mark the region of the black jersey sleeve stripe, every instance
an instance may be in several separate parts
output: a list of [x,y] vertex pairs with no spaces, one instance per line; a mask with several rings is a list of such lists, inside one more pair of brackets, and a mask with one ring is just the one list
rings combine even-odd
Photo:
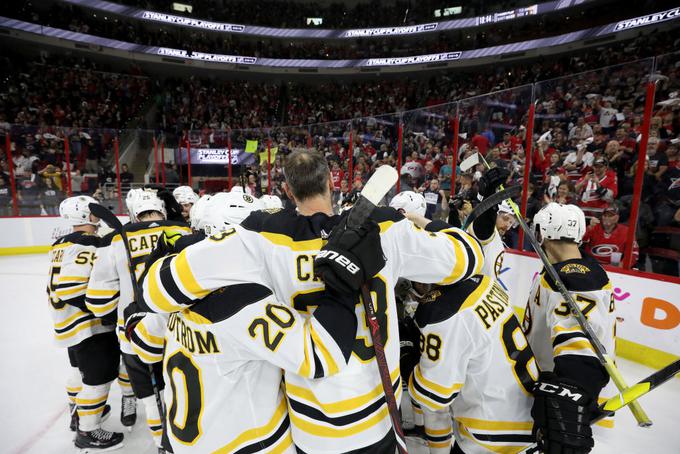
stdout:
[[164,347],[158,347],[152,346],[147,343],[133,330],[131,336],[131,341],[141,349],[150,354],[155,355],[163,355]]
[[95,318],[94,315],[90,314],[85,314],[84,316],[77,319],[65,327],[59,329],[55,328],[55,332],[58,334],[66,333],[82,323]]
[[[468,260],[466,271],[464,275],[461,279],[462,280],[468,279],[474,272],[477,265],[477,259],[476,254],[469,243],[469,241],[478,241],[473,237],[469,235],[470,240],[461,236],[458,232],[454,231],[448,231],[444,233],[452,236],[459,242],[464,245],[466,255]],[[478,243],[479,250],[482,250],[482,246]]]
[[501,442],[510,443],[531,443],[535,441],[534,437],[529,434],[494,434],[478,433],[470,432],[477,440],[490,442],[503,443]]
[[235,454],[251,454],[261,452],[263,452],[278,442],[283,437],[284,437],[289,428],[290,422],[289,416],[286,416],[282,423],[272,435],[265,439],[255,443],[246,446],[236,451]]
[[159,274],[162,287],[175,302],[180,305],[185,306],[190,304],[193,301],[183,293],[181,291],[177,285],[171,271],[171,263],[175,255],[164,257],[159,270]]
[[321,361],[318,355],[317,355],[315,346],[314,342],[311,342],[312,347],[313,359],[314,357],[315,371],[314,378],[320,378],[325,376],[325,372]]
[[87,308],[85,296],[85,294],[83,294],[76,297],[67,299],[62,298],[61,301],[69,305],[77,308],[84,312],[90,312]]
[[552,343],[553,347],[554,347],[567,341],[576,338],[588,338],[581,332],[574,332],[572,333],[565,333],[559,334],[553,339]]
[[457,396],[458,392],[453,393],[450,397],[444,398],[422,387],[414,375],[413,384],[416,390],[421,394],[427,397],[433,401],[438,403],[444,406],[448,406]]

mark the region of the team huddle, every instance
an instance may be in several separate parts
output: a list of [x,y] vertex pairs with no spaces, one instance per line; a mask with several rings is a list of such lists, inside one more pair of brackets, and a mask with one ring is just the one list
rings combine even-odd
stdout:
[[[333,214],[331,173],[323,155],[295,151],[284,160],[285,193],[296,207],[283,209],[279,198],[256,198],[239,189],[199,198],[190,187],[129,190],[126,202],[131,222],[102,237],[96,235],[100,220],[91,213],[89,196],[72,197],[62,202],[59,213],[74,229],[52,245],[48,292],[57,345],[67,348],[72,370],[67,385],[76,447],[88,452],[122,448],[124,435],[103,429],[110,387],[117,380],[122,392],[121,423],[131,428],[137,421],[137,399],[143,404],[147,425],[159,452],[386,453],[407,452],[398,418],[391,418],[373,339],[379,330],[392,389],[400,408],[408,436],[420,438],[431,453],[588,453],[594,445],[590,422],[598,416],[598,399],[610,397],[609,378],[555,283],[545,271],[534,279],[528,301],[513,301],[496,276],[503,259],[502,235],[509,212],[501,206],[483,211],[464,230],[444,221],[425,219],[425,201],[415,193],[398,193],[387,206],[378,206],[361,226],[350,225],[347,210]],[[576,206],[551,203],[534,216],[534,229],[544,251],[608,351],[613,352],[614,302],[608,277],[595,260],[578,250],[586,227],[583,213]],[[492,196],[508,176],[494,168],[480,179],[480,198]],[[364,304],[369,297],[378,324],[367,316]],[[518,320],[513,306],[525,306],[523,321]],[[602,419],[597,425],[613,427],[612,419]]]

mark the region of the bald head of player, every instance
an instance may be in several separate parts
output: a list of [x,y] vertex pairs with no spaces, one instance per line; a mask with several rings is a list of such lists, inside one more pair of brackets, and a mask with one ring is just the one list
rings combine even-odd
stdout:
[[289,198],[294,201],[300,214],[307,216],[320,212],[333,216],[331,193],[332,195],[333,185],[329,166],[324,156],[317,152],[295,151],[286,158],[283,169],[285,178],[284,190]]

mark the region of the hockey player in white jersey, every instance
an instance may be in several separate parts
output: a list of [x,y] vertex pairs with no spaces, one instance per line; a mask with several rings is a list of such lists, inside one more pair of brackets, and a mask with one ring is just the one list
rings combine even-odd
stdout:
[[[185,235],[183,231],[166,230],[160,235],[155,249],[147,256],[145,267],[163,257],[173,254],[177,254],[190,245],[203,240],[208,236],[213,236],[223,233],[232,225],[238,225],[253,211],[263,209],[260,201],[252,196],[240,193],[223,193],[212,196],[206,195],[200,198],[191,208],[191,224],[193,233]],[[162,362],[168,318],[167,314],[154,314],[142,312],[137,304],[133,303],[124,310],[126,336],[130,343],[133,350],[142,361],[151,365]]]
[[[219,289],[188,309],[171,315],[167,327],[150,326],[157,336],[165,336],[165,379],[171,386],[166,389],[166,400],[171,403],[167,418],[170,440],[175,453],[192,452],[295,452],[292,442],[286,399],[281,386],[282,370],[302,374],[309,378],[318,378],[336,373],[346,366],[354,343],[357,321],[354,311],[356,295],[328,291],[315,295],[315,302],[321,306],[312,317],[306,318],[276,299],[270,290],[258,284],[240,283]],[[261,208],[260,201],[244,193],[221,193],[214,196],[206,206],[207,218],[200,222],[211,235],[206,241],[220,241],[234,233],[232,226],[240,223],[249,212]],[[135,351],[149,349],[146,343],[138,343],[135,334],[144,323],[165,315],[137,313],[128,317],[126,324]],[[201,241],[203,237],[195,234],[180,238],[174,245],[166,245],[165,252],[176,254],[193,242]],[[372,256],[382,256],[376,225],[373,235],[364,240]],[[185,402],[190,411],[180,411],[177,402]],[[239,415],[233,418],[236,407]]]
[[[230,234],[219,241],[205,241],[191,246],[175,257],[170,257],[154,263],[143,282],[144,301],[153,311],[172,312],[188,308],[197,300],[226,285],[248,281],[269,287],[279,299],[301,312],[312,313],[325,284],[315,275],[314,262],[324,238],[343,218],[333,215],[331,198],[332,186],[329,167],[323,156],[314,153],[294,152],[285,159],[286,193],[297,205],[297,210],[283,210],[273,214],[258,212],[254,213]],[[303,452],[345,452],[355,450],[370,452],[395,449],[396,443],[381,386],[363,305],[357,300],[355,310],[361,322],[348,367],[333,377],[312,380],[287,372],[285,376],[293,438],[296,445]],[[399,276],[423,282],[448,284],[466,279],[480,271],[483,261],[480,245],[472,237],[456,228],[434,233],[417,228],[394,209],[379,207],[371,218],[380,225],[380,240],[387,264],[368,282],[381,326],[387,360],[398,401],[401,393],[399,374],[399,340],[393,288]],[[322,364],[330,362],[321,357]],[[224,257],[235,257],[231,262]]]
[[81,375],[71,383],[68,390],[71,401],[71,415],[78,415],[72,421],[72,430],[77,430],[75,446],[87,450],[108,450],[122,447],[123,434],[102,430],[101,423],[103,413],[109,409],[106,404],[111,384],[118,374],[119,352],[113,324],[105,324],[86,307],[85,295],[100,238],[96,236],[99,220],[90,213],[89,203],[97,203],[93,198],[86,196],[69,197],[60,203],[59,215],[73,226],[73,232],[57,240],[52,246],[50,252],[50,276],[47,288],[50,310],[54,323],[55,339],[58,346],[67,348],[71,365]]
[[[424,409],[425,433],[431,453],[447,454],[451,449],[451,438],[455,437],[454,453],[521,452],[533,442],[531,409],[533,401],[531,394],[538,372],[534,356],[522,332],[507,293],[497,281],[497,263],[502,260],[503,247],[499,232],[506,225],[494,206],[477,217],[468,230],[484,244],[485,258],[483,274],[449,286],[438,286],[428,292],[423,284],[413,283],[418,292],[410,292],[419,303],[415,318],[417,325],[421,332],[420,341],[421,358],[409,381],[409,394]],[[496,168],[484,174],[479,181],[479,199],[492,195],[507,178],[509,172]],[[430,221],[424,217],[408,213],[409,217],[430,232],[449,227],[444,221]],[[454,414],[453,426],[449,410]]]
[[[519,453],[533,443],[531,409],[533,400],[531,394],[538,372],[532,351],[522,332],[508,295],[498,282],[488,276],[478,275],[470,279],[448,286],[438,286],[420,298],[415,320],[421,332],[420,339],[421,358],[409,381],[409,394],[424,409],[425,433],[431,453],[481,454],[491,452]],[[455,437],[455,447],[451,450],[451,437]],[[454,419],[452,424],[449,407],[452,411]]]
[[[147,365],[140,361],[125,335],[124,320],[124,310],[134,299],[134,292],[131,285],[127,257],[121,236],[117,234],[108,237],[108,241],[98,249],[86,295],[86,306],[98,317],[116,324],[121,353],[135,396],[145,405],[147,424],[157,446],[160,447],[162,434],[161,416],[153,392],[152,379]],[[144,270],[144,262],[147,256],[154,248],[160,235],[168,230],[177,236],[191,232],[189,227],[182,223],[164,220],[166,215],[164,202],[157,197],[155,190],[145,189],[133,189],[127,199],[132,222],[124,226],[132,256],[132,264],[138,277]],[[162,389],[160,362],[155,366],[158,385]],[[134,407],[134,400],[128,399],[123,405],[123,411],[128,405]]]
[[[533,282],[524,316],[523,328],[542,372],[535,390],[535,403],[532,411],[535,421],[534,429],[541,449],[547,453],[559,452],[588,453],[594,445],[590,423],[598,403],[598,396],[604,398],[613,396],[605,388],[610,378],[596,356],[592,347],[551,278],[544,270]],[[584,213],[577,206],[549,203],[534,216],[534,226],[537,238],[554,268],[609,354],[614,354],[615,305],[610,282],[606,273],[594,258],[581,253],[578,248],[586,228]],[[603,420],[603,426],[613,426],[613,420]]]

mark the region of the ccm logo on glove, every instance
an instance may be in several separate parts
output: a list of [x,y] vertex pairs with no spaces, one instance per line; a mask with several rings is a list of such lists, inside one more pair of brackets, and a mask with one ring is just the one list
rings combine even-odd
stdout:
[[351,260],[335,251],[331,250],[320,250],[317,256],[319,258],[325,258],[334,261],[343,267],[352,274],[356,274],[360,269],[357,265],[352,262]]
[[565,387],[555,385],[548,383],[542,382],[538,384],[538,390],[551,394],[553,394],[573,400],[574,402],[578,402],[583,396],[583,394],[577,392],[573,393],[567,388]]

